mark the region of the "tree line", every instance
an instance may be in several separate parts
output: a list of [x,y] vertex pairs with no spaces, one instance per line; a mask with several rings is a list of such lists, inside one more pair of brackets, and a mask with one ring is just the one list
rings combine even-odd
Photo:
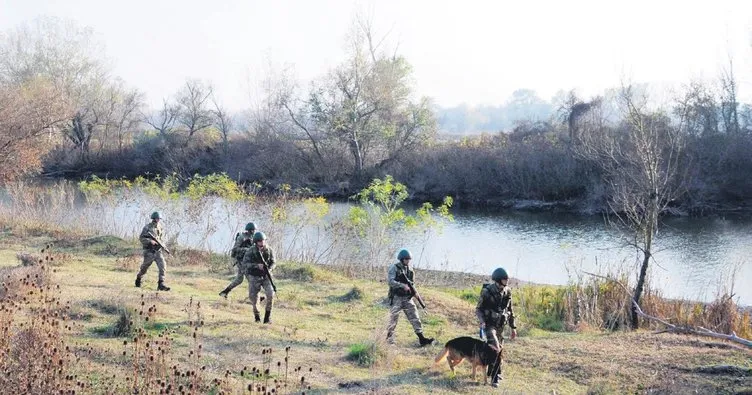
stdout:
[[[42,19],[5,32],[0,37],[0,169],[0,179],[6,181],[36,175],[76,178],[91,176],[130,178],[146,174],[174,174],[185,180],[195,174],[225,173],[237,180],[308,187],[325,195],[351,196],[374,178],[389,174],[409,186],[414,198],[438,201],[449,194],[459,205],[512,206],[528,202],[587,212],[608,211],[625,183],[616,179],[615,169],[637,165],[631,160],[652,149],[658,158],[671,158],[671,183],[676,192],[661,210],[691,213],[747,208],[752,194],[752,154],[752,107],[738,102],[736,77],[731,62],[714,82],[690,82],[672,102],[651,105],[644,86],[626,83],[597,97],[581,98],[575,92],[561,93],[550,104],[528,90],[517,91],[503,109],[486,108],[479,112],[499,117],[494,121],[467,123],[467,110],[437,109],[430,99],[415,94],[410,63],[375,34],[368,20],[356,17],[346,43],[346,59],[304,88],[284,69],[269,74],[263,84],[263,94],[256,105],[242,113],[229,112],[208,81],[188,80],[158,108],[147,107],[144,94],[113,75],[90,30],[58,19]],[[635,142],[634,122],[656,133],[656,141]],[[486,129],[501,125],[504,130],[468,135],[468,128]],[[451,125],[451,136],[437,132]]]

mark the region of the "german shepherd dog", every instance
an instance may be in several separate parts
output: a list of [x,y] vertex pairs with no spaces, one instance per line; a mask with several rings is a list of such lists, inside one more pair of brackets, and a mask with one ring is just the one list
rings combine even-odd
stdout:
[[500,352],[498,349],[488,344],[482,340],[467,336],[463,336],[451,340],[446,343],[444,349],[439,353],[435,359],[434,367],[439,364],[445,357],[449,365],[450,370],[455,373],[454,367],[461,363],[466,358],[472,365],[472,377],[475,382],[476,370],[479,366],[484,375],[484,384],[488,383],[488,376],[486,376],[486,370],[489,365],[493,365]]

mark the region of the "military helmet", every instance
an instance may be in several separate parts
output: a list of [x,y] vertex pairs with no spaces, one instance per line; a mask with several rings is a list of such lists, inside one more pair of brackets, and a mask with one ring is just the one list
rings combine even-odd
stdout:
[[255,232],[253,236],[253,242],[261,241],[266,239],[266,237],[264,233],[262,232]]
[[397,256],[397,259],[401,261],[404,259],[411,259],[412,257],[410,252],[406,249],[401,249],[403,250],[400,250]]
[[255,231],[257,229],[255,224],[254,222],[250,222],[245,225],[245,230],[251,232]]
[[162,217],[160,213],[161,212],[156,211],[152,213],[150,217],[152,219],[161,219]]
[[508,274],[504,268],[499,267],[494,270],[491,276],[491,277],[493,281],[498,281],[502,280],[509,279],[509,278]]

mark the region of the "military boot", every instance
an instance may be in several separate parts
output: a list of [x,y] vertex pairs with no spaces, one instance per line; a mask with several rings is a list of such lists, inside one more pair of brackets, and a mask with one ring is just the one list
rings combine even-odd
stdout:
[[428,338],[424,337],[423,333],[417,333],[416,335],[418,336],[420,344],[420,346],[423,346],[432,344],[434,342],[434,338]]
[[219,293],[219,296],[224,297],[226,300],[228,295],[228,294],[230,291],[230,289],[229,288],[225,288],[224,290]]
[[135,287],[141,287],[142,281],[141,282],[141,277],[139,276],[137,276],[135,280]]
[[392,345],[395,344],[394,333],[392,332],[388,332],[386,338],[387,343]]
[[263,323],[265,324],[269,324],[271,323],[270,319],[271,313],[271,311],[266,311],[264,317]]
[[258,312],[254,312],[254,321],[257,323],[261,322],[260,314]]
[[165,286],[163,282],[159,282],[158,285],[158,291],[170,291],[170,287],[166,286]]

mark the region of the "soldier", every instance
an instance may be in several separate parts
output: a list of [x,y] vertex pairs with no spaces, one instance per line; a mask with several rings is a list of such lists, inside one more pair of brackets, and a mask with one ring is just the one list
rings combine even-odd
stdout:
[[515,322],[515,318],[512,306],[511,293],[511,288],[507,286],[509,277],[504,268],[498,268],[493,271],[491,277],[494,283],[484,284],[481,290],[480,298],[476,308],[476,315],[479,321],[481,332],[485,331],[488,344],[496,348],[499,352],[496,362],[488,367],[487,376],[492,376],[492,387],[498,387],[498,382],[501,378],[502,354],[503,339],[502,332],[504,326],[507,322],[511,329],[511,339],[515,339],[517,335]]
[[236,259],[235,260],[234,266],[237,266],[237,272],[236,276],[233,280],[224,290],[219,293],[219,296],[226,298],[231,290],[242,283],[245,275],[245,270],[243,267],[242,263],[245,252],[251,247],[253,243],[252,239],[254,234],[256,231],[256,225],[252,222],[248,222],[245,227],[245,232],[236,234],[236,236],[234,245],[231,251],[231,257]]
[[242,265],[249,284],[249,296],[253,309],[255,322],[260,322],[260,313],[257,307],[259,291],[263,288],[265,293],[266,299],[264,323],[271,323],[270,318],[273,305],[274,291],[271,278],[271,272],[275,266],[275,261],[272,248],[265,244],[266,237],[264,233],[260,232],[256,232],[252,238],[254,245],[245,252],[242,262]]
[[160,221],[162,217],[159,212],[153,212],[150,217],[151,221],[142,230],[139,239],[143,247],[144,260],[136,277],[135,286],[140,288],[142,281],[142,276],[146,273],[152,262],[156,262],[158,269],[158,291],[169,291],[171,288],[164,284],[165,272],[165,267],[166,263],[163,255],[162,242],[163,229]]
[[404,311],[416,334],[419,340],[420,346],[424,346],[433,343],[434,339],[424,337],[422,328],[422,324],[418,314],[416,305],[413,301],[413,294],[408,284],[414,282],[414,271],[410,267],[411,255],[408,250],[402,249],[397,256],[398,262],[389,266],[387,279],[389,287],[390,311],[390,318],[387,330],[387,342],[394,345],[394,333],[398,320],[400,311]]

